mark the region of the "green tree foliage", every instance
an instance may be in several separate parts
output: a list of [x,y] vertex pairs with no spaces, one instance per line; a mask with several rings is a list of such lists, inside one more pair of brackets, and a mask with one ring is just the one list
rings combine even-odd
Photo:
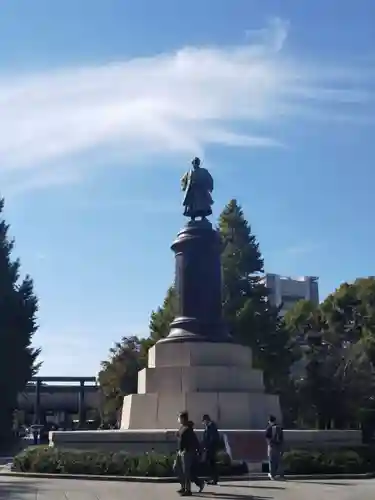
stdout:
[[[33,283],[30,277],[26,276],[23,280],[20,280],[20,260],[12,260],[11,254],[15,243],[8,236],[9,226],[2,217],[0,223],[0,334],[3,344],[0,353],[1,406],[0,411],[0,441],[8,438],[11,434],[13,415],[17,405],[17,395],[23,391],[27,383],[40,366],[36,361],[41,351],[32,347],[32,339],[37,329],[36,316],[38,308],[38,302],[33,289]],[[4,200],[0,199],[0,216],[3,214]]]
[[112,423],[118,420],[118,413],[122,406],[124,396],[130,394],[136,393],[137,389],[138,371],[146,366],[147,362],[147,352],[149,345],[148,340],[141,340],[137,337],[124,337],[109,350],[109,358],[101,363],[101,369],[98,375],[98,379],[101,391],[102,400],[101,404],[102,418],[104,421]]
[[223,302],[223,315],[233,336],[237,342],[250,346],[253,350],[255,365],[263,370],[267,389],[275,392],[279,392],[288,379],[290,366],[293,359],[293,351],[289,341],[289,335],[279,317],[279,311],[270,305],[268,298],[268,290],[262,282],[263,260],[256,237],[251,231],[251,227],[245,218],[241,207],[236,200],[231,200],[224,209],[219,218],[218,229],[221,235],[222,241]]
[[347,342],[353,343],[362,340],[371,344],[375,337],[375,277],[359,278],[352,284],[344,283],[322,303],[321,308],[323,314],[327,325],[327,329],[333,343],[341,344]]
[[260,281],[260,274],[263,270],[263,260],[256,237],[252,234],[250,226],[244,217],[243,210],[236,200],[231,200],[224,209],[219,218],[218,227],[222,241],[222,267],[223,289],[223,314],[232,334],[236,340],[247,345],[252,344],[252,340],[249,336],[253,333],[247,328],[252,321],[252,331],[258,327],[257,316],[263,307],[267,293],[266,289]]
[[323,429],[331,426],[342,427],[357,421],[360,409],[368,406],[374,390],[374,328],[375,280],[371,278],[357,279],[353,284],[343,284],[318,307],[307,301],[300,301],[285,316],[285,324],[291,336],[305,344],[301,352],[305,368],[303,375],[296,382],[295,387],[298,398],[300,418],[312,426],[315,422]]
[[173,286],[168,289],[168,290],[165,298],[161,307],[159,307],[156,311],[152,311],[149,324],[150,338],[155,344],[159,339],[164,338],[168,335],[169,331],[170,324],[176,316],[177,299],[175,291]]
[[289,333],[289,335],[297,341],[302,342],[308,341],[314,333],[320,336],[322,331],[325,327],[325,321],[319,308],[312,302],[308,300],[300,300],[288,311],[285,313],[284,320],[285,327]]
[[[353,422],[358,421],[361,408],[369,407],[372,403],[375,386],[375,371],[365,347],[360,341],[355,344],[349,345],[341,349],[341,361],[335,378],[341,390],[342,399],[344,404],[343,414],[345,415],[348,422]],[[340,420],[340,415],[337,415],[336,422],[342,423]]]
[[308,424],[314,426],[315,424],[320,428],[329,428],[333,426],[337,428],[346,427],[353,423],[358,422],[360,409],[367,406],[374,389],[374,371],[371,363],[360,343],[339,347],[323,343],[319,345],[311,345],[306,355],[306,370],[304,375],[297,381],[296,386],[301,418]]

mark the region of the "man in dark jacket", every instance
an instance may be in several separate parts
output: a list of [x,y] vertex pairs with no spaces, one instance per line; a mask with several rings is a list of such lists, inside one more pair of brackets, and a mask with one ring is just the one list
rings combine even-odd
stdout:
[[283,452],[284,438],[283,428],[277,422],[276,418],[272,414],[269,419],[265,434],[266,439],[267,443],[269,464],[269,471],[268,475],[271,480],[274,480],[278,474],[283,478],[283,473],[281,469],[281,464]]
[[[191,468],[191,481],[195,483],[199,490],[199,492],[202,492],[204,488],[205,484],[204,480],[198,477],[198,471],[201,458],[201,449],[200,444],[198,438],[194,432],[194,434],[196,441],[196,451]],[[188,425],[194,431],[194,423],[192,421],[188,421]]]
[[220,438],[217,426],[215,422],[211,420],[209,415],[205,414],[202,418],[203,426],[204,426],[203,441],[202,443],[205,455],[205,459],[208,469],[211,480],[210,479],[209,484],[217,485],[218,481],[218,474],[216,460],[220,445]]
[[181,485],[179,492],[182,496],[191,496],[191,481],[192,478],[202,492],[204,485],[203,481],[199,480],[196,475],[196,470],[194,470],[194,466],[196,466],[197,455],[199,447],[199,441],[194,431],[193,424],[189,420],[187,412],[182,412],[179,416],[180,428],[177,434],[178,440],[178,447],[175,468],[176,472],[179,477]]

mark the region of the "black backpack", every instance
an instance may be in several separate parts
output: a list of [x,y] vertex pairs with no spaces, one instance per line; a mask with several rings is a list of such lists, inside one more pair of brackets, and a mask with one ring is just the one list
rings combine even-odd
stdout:
[[281,426],[277,425],[274,425],[276,426],[272,426],[275,428],[275,432],[271,427],[272,436],[271,441],[272,444],[277,445],[281,445],[283,442],[283,430]]

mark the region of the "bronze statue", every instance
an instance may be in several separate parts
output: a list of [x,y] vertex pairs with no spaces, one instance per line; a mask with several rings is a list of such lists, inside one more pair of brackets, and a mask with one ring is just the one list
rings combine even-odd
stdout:
[[183,201],[184,211],[183,215],[190,218],[194,221],[196,217],[200,217],[204,219],[212,214],[212,210],[213,200],[211,194],[213,190],[213,178],[207,169],[200,167],[200,159],[196,157],[192,160],[192,168],[182,177],[181,182],[182,189],[185,193],[184,199]]

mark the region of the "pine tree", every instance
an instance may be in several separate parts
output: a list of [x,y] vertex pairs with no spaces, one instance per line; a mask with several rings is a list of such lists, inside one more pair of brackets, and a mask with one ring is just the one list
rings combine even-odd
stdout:
[[219,218],[218,228],[222,238],[223,308],[223,315],[236,342],[249,346],[253,349],[254,361],[255,366],[263,370],[267,389],[273,392],[280,392],[281,387],[288,377],[290,365],[293,359],[293,355],[289,341],[289,337],[283,326],[276,308],[271,306],[268,300],[268,290],[262,282],[263,260],[256,237],[251,231],[251,227],[245,218],[241,207],[236,200],[231,200],[225,208]]
[[165,298],[163,303],[161,307],[151,313],[150,322],[149,324],[150,338],[155,342],[162,338],[165,338],[169,333],[170,324],[176,316],[176,295],[175,290],[172,285],[168,290]]
[[[14,245],[14,241],[9,239],[8,234],[9,226],[4,219],[0,219],[0,336],[2,343],[0,354],[0,373],[1,395],[0,420],[0,440],[7,440],[11,435],[13,415],[17,405],[17,395],[24,390],[26,384],[36,372],[40,365],[36,362],[41,350],[31,347],[32,338],[37,329],[36,316],[38,308],[38,302],[33,290],[33,282],[28,275],[20,283],[20,260],[12,260],[11,255]],[[2,214],[4,206],[4,200],[0,199],[0,214]]]
[[[221,235],[222,241],[223,312],[224,317],[235,340],[246,345],[254,346],[254,330],[258,321],[257,316],[263,312],[265,299],[268,291],[260,281],[260,275],[263,271],[263,260],[256,237],[252,234],[250,226],[244,217],[243,210],[236,200],[231,200],[224,209],[219,218],[218,229]],[[253,322],[253,327],[248,331],[250,317]]]

